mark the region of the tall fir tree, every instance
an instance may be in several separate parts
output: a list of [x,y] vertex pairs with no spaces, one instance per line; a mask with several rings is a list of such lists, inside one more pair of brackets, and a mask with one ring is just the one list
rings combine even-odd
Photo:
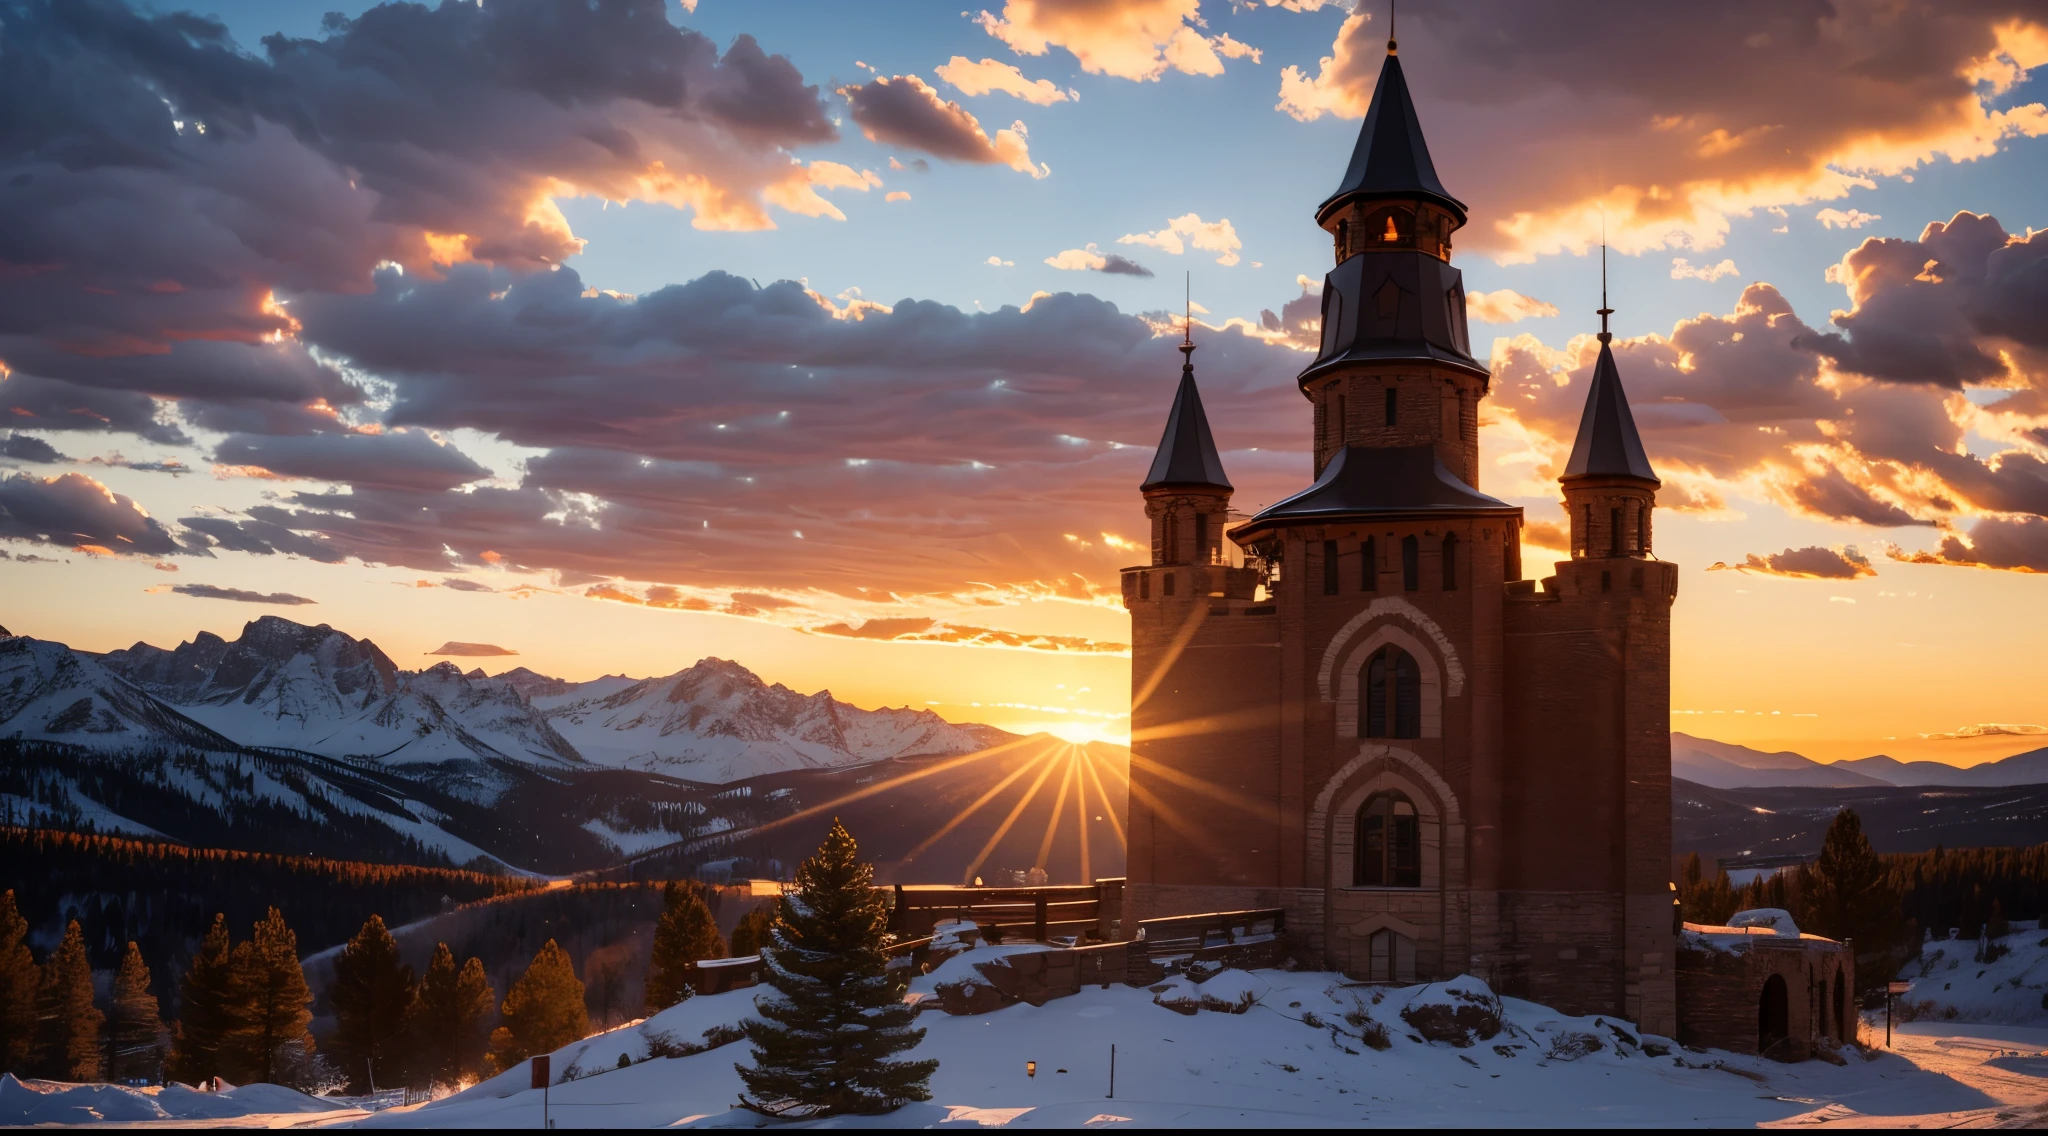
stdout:
[[40,972],[27,942],[29,926],[19,912],[13,889],[8,889],[0,898],[0,1073],[28,1074],[35,1049]]
[[117,1081],[160,1081],[164,1066],[163,1038],[164,1032],[158,1000],[151,988],[151,973],[136,942],[130,940],[116,974],[107,1026],[108,1041],[109,1075]]
[[100,1081],[103,1067],[100,1037],[104,1016],[95,1004],[92,977],[81,924],[75,919],[71,921],[61,942],[44,964],[38,1000],[38,1026],[36,1066],[42,1076],[56,1081]]
[[569,956],[550,938],[511,988],[501,1008],[504,1023],[491,1034],[491,1056],[497,1070],[509,1069],[532,1055],[549,1052],[590,1034],[584,984],[576,976]]
[[223,1074],[229,1035],[234,1027],[233,950],[225,915],[218,912],[197,953],[191,958],[179,985],[179,1019],[175,1022],[169,1076],[190,1085]]
[[725,947],[712,914],[697,889],[671,882],[664,888],[665,908],[657,924],[645,989],[645,1008],[649,1015],[668,1008],[692,996],[695,964],[702,959],[724,957]]
[[230,985],[233,1022],[226,1049],[232,1057],[230,1080],[287,1083],[295,1079],[311,1046],[309,1007],[313,999],[297,954],[296,937],[277,908],[271,906],[265,918],[255,923],[251,938],[234,949]]
[[413,1005],[412,1024],[416,1049],[415,1082],[453,1084],[477,1077],[482,1072],[489,1036],[497,1010],[496,996],[479,958],[471,957],[458,971],[447,943],[438,943]]
[[764,945],[769,944],[769,933],[775,918],[775,909],[765,906],[753,907],[743,915],[734,928],[729,945],[732,957],[745,957],[758,955]]
[[348,1077],[350,1092],[364,1093],[380,1083],[387,1087],[408,1083],[413,1052],[408,1017],[415,997],[413,969],[400,960],[398,945],[380,916],[373,914],[337,955],[328,992],[337,1023],[326,1050],[329,1059]]
[[1883,862],[1873,850],[1853,809],[1845,808],[1839,811],[1825,834],[1820,856],[1803,876],[1802,916],[1810,929],[1836,939],[1853,938],[1856,955],[1856,978],[1865,987],[1889,981],[1904,957],[1896,951],[1905,930],[1899,895]]
[[872,885],[872,866],[859,861],[856,841],[837,819],[817,852],[797,869],[795,890],[784,892],[763,956],[763,977],[777,995],[756,1000],[760,1018],[745,1024],[756,1066],[737,1068],[751,1095],[741,1102],[760,1111],[813,1116],[888,1112],[908,1102],[929,1100],[928,1078],[938,1066],[937,1060],[890,1060],[917,1045],[925,1031],[911,1027],[915,1013],[885,977],[884,933],[888,906]]

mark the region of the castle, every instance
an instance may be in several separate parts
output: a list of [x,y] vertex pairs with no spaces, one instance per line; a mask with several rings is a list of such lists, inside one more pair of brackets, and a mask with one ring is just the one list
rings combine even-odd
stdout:
[[1365,980],[1401,982],[1475,974],[1507,993],[1576,1013],[1615,1013],[1658,1035],[1678,1034],[1678,931],[1671,877],[1669,714],[1670,620],[1678,569],[1652,555],[1658,483],[1631,416],[1604,325],[1582,420],[1561,484],[1570,523],[1570,558],[1539,584],[1522,576],[1522,510],[1480,491],[1478,416],[1490,373],[1472,354],[1460,271],[1450,263],[1451,241],[1468,211],[1438,180],[1392,43],[1342,184],[1315,213],[1335,252],[1322,294],[1321,348],[1298,382],[1313,411],[1314,483],[1243,522],[1231,524],[1231,491],[1194,382],[1191,342],[1162,442],[1141,490],[1151,527],[1151,563],[1123,570],[1122,590],[1134,627],[1126,920],[1207,911],[1277,907],[1310,960]]

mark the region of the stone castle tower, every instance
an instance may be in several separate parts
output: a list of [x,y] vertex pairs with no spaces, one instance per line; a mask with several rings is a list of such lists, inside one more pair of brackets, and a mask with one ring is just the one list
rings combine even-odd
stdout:
[[[1437,177],[1393,43],[1341,185],[1315,212],[1337,261],[1324,282],[1321,348],[1298,382],[1313,411],[1313,484],[1246,521],[1228,528],[1229,485],[1195,384],[1191,341],[1158,455],[1142,488],[1152,533],[1151,562],[1122,573],[1134,644],[1127,919],[1280,906],[1302,951],[1361,979],[1408,982],[1476,973],[1503,991],[1575,1012],[1617,1014],[1654,1033],[1675,1033],[1674,912],[1670,881],[1669,622],[1677,569],[1652,557],[1651,520],[1658,483],[1637,433],[1604,330],[1580,430],[1562,481],[1573,551],[1541,585],[1522,578],[1520,509],[1479,491],[1478,410],[1491,376],[1471,352],[1461,274],[1450,262],[1451,242],[1468,213]],[[1241,548],[1246,567],[1233,567],[1224,540]]]

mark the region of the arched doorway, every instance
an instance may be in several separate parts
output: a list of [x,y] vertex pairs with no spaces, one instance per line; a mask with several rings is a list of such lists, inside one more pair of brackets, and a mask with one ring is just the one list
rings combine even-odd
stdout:
[[1783,1043],[1788,1035],[1788,987],[1782,976],[1773,974],[1767,979],[1762,988],[1759,1005],[1758,1028],[1758,1053],[1770,1057],[1774,1048]]

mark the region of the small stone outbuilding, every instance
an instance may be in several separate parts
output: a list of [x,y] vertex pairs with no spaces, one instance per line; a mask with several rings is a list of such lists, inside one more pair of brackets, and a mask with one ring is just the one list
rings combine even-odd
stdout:
[[1676,971],[1681,1044],[1761,1055],[1788,1062],[1808,1059],[1855,1039],[1857,1020],[1853,951],[1844,943],[1799,931],[1789,914],[1779,909],[1757,909],[1732,916],[1728,925],[1682,924]]

